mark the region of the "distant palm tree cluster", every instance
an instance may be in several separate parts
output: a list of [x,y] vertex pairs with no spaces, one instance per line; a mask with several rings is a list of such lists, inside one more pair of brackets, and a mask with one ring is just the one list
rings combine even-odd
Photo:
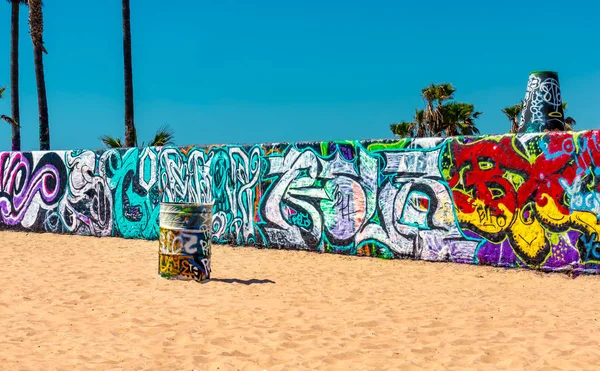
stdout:
[[[453,101],[456,89],[450,82],[441,84],[432,84],[422,89],[421,95],[427,106],[423,109],[416,109],[413,121],[403,121],[389,125],[392,133],[400,137],[432,137],[480,134],[475,122],[483,112],[476,111],[473,104],[458,102]],[[523,107],[523,102],[511,106],[507,107],[501,110],[508,118],[511,124],[510,133],[517,133],[519,117]],[[565,131],[572,131],[576,121],[571,117],[565,117]],[[563,111],[566,111],[568,102],[563,102]]]
[[405,121],[393,124],[390,127],[392,132],[399,137],[428,137],[464,135],[471,135],[480,133],[474,121],[483,113],[476,111],[473,104],[454,101],[454,94],[457,90],[451,83],[443,83],[441,84],[432,84],[422,89],[421,94],[426,104],[425,109],[415,109],[414,121]]
[[[33,43],[35,72],[37,89],[39,121],[39,138],[40,150],[50,150],[50,136],[48,110],[43,61],[43,55],[48,53],[44,45],[43,36],[43,21],[42,0],[7,0],[11,5],[11,37],[10,70],[11,116],[0,115],[0,118],[10,124],[12,128],[11,149],[15,151],[21,151],[21,128],[19,98],[19,72],[18,63],[19,17],[20,5],[27,5],[29,12],[29,31]],[[125,99],[125,141],[124,146],[119,137],[102,136],[100,140],[108,147],[132,147],[138,145],[134,120],[133,99],[133,81],[131,49],[130,0],[122,0],[123,42]],[[174,136],[173,131],[164,126],[157,131],[155,137],[147,145],[161,146],[173,143]],[[6,90],[5,86],[0,88],[0,99]]]
[[[148,142],[148,146],[164,146],[173,143],[174,135],[173,131],[166,126],[163,126],[157,130],[154,137]],[[100,137],[101,142],[108,148],[120,148],[125,147],[121,141],[120,137],[114,137],[106,135]],[[134,147],[144,147],[145,143],[143,141],[141,145],[138,145],[137,136],[134,136],[135,143]]]

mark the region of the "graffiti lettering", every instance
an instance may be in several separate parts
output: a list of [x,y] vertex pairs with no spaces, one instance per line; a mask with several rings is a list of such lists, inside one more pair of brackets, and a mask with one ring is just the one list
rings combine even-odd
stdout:
[[210,265],[210,260],[205,258],[202,259],[197,263],[192,256],[180,255],[169,255],[159,254],[159,274],[173,278],[190,278],[198,280],[204,280],[210,277],[211,270]]
[[52,208],[54,203],[59,197],[62,191],[64,177],[61,177],[61,171],[64,175],[64,166],[57,154],[50,153],[42,155],[38,160],[31,154],[0,152],[0,221],[9,226],[15,226],[19,225],[28,228],[33,227],[38,217],[38,212],[42,209],[48,210]]
[[137,238],[156,239],[159,233],[158,226],[159,205],[160,201],[158,189],[156,185],[156,175],[151,174],[157,172],[157,168],[151,168],[152,164],[156,164],[156,156],[155,149],[151,148],[140,149],[134,148],[125,150],[112,149],[103,153],[100,159],[100,172],[107,182],[113,194],[114,205],[113,214],[115,234],[128,238]]
[[[199,278],[210,276],[210,233],[212,242],[363,255],[527,267],[554,271],[568,265],[587,272],[600,272],[600,131],[588,131],[472,137],[336,142],[176,148],[168,147],[113,149],[102,151],[0,152],[0,228],[159,240],[159,269],[163,274]],[[175,226],[172,231],[159,229],[160,202],[212,203],[212,219],[205,224],[209,230],[193,231]],[[528,110],[537,121],[537,104],[555,107],[557,91],[550,81],[532,79]]]
[[592,233],[592,234],[588,236],[585,234],[581,234],[578,241],[579,248],[582,254],[586,257],[584,261],[600,261],[600,239],[598,239],[598,235],[596,233]]
[[[445,159],[449,183],[452,188],[461,227],[475,232],[492,243],[498,244],[508,239],[518,259],[529,266],[538,267],[542,264],[554,264],[548,259],[553,248],[550,241],[569,240],[568,234],[581,233],[596,236],[600,228],[594,214],[586,212],[584,200],[588,200],[590,209],[594,207],[594,197],[580,194],[581,182],[576,173],[578,151],[570,151],[559,156],[554,149],[563,147],[563,142],[548,144],[548,136],[530,135],[514,141],[508,136],[462,143],[455,138]],[[598,185],[588,181],[587,185],[597,189]],[[555,153],[549,159],[543,152]],[[557,139],[566,137],[562,133],[556,135]],[[493,156],[492,149],[503,156]],[[578,139],[569,135],[570,140]]]
[[47,229],[54,231],[62,231],[81,235],[108,236],[112,234],[113,221],[112,217],[113,203],[113,198],[105,177],[100,173],[97,154],[91,151],[74,152],[75,151],[65,153],[65,160],[68,170],[68,191],[58,204],[58,209],[47,214],[45,222]]

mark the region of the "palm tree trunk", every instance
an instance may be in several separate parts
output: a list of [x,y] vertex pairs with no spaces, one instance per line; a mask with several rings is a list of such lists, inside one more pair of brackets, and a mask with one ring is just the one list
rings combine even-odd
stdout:
[[34,48],[34,61],[38,99],[39,125],[39,134],[40,150],[50,150],[50,142],[47,100],[45,82],[43,63],[43,53],[44,49],[43,44],[43,18],[41,0],[29,0],[29,14],[30,32]]
[[[427,100],[426,110],[425,112],[426,132],[428,131],[430,136],[435,136],[434,131],[435,133],[435,117],[433,105],[433,100]],[[427,132],[426,134],[423,136],[427,136]]]
[[20,2],[16,0],[13,0],[11,4],[12,8],[11,29],[11,43],[10,66],[11,105],[11,112],[12,118],[17,125],[12,124],[12,151],[20,151],[21,146],[20,129],[20,121],[18,72],[19,74],[18,62],[19,58],[18,53],[19,49],[18,45],[19,37],[19,10]]
[[136,145],[136,137],[134,121],[133,89],[132,70],[131,40],[130,21],[130,8],[129,0],[122,0],[123,41],[124,66],[125,110],[125,147],[132,147]]
[[426,129],[424,123],[418,123],[416,137],[426,137],[427,135]]
[[518,118],[516,117],[511,120],[511,133],[517,133],[518,129]]

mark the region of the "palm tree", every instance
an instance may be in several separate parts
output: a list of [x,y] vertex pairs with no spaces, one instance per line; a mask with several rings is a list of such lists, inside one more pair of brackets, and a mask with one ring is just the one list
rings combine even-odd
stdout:
[[507,117],[511,123],[511,126],[510,133],[517,133],[518,129],[518,117],[523,107],[523,102],[518,103],[512,106],[506,107],[501,111],[507,116]]
[[576,125],[576,121],[571,117],[566,117],[566,113],[568,104],[568,102],[562,102],[562,106],[565,118],[565,131],[572,131],[574,130],[573,126]]
[[478,134],[479,132],[475,125],[475,120],[482,113],[474,110],[474,105],[452,101],[446,104],[446,101],[453,100],[456,89],[451,83],[434,84],[432,83],[421,90],[421,95],[427,105],[424,110],[415,109],[415,121],[398,123],[390,126],[391,131],[395,134],[401,136],[423,137],[430,136],[441,136],[445,131],[447,136],[459,134],[466,135]]
[[571,117],[567,117],[565,120],[565,131],[572,131],[574,130],[573,126],[576,125],[576,121]]
[[441,127],[443,120],[444,111],[443,113],[444,102],[448,100],[453,99],[453,95],[456,89],[452,84],[448,83],[443,83],[436,86],[436,96],[437,104],[435,118],[434,128],[434,132],[439,132],[444,130]]
[[[511,123],[510,133],[517,133],[518,129],[518,116],[522,110],[524,104],[525,103],[521,102],[515,105],[504,108],[502,111],[507,117]],[[564,131],[574,131],[573,126],[576,125],[576,121],[571,117],[566,117],[568,102],[562,102],[562,107],[564,114],[565,118],[564,123]]]
[[105,136],[100,137],[100,139],[104,145],[108,148],[123,148],[123,145],[120,138],[118,137],[112,137],[107,135],[103,135]]
[[133,87],[132,64],[131,41],[130,18],[130,0],[122,0],[122,16],[123,38],[124,71],[125,122],[125,147],[133,147],[137,141],[134,120]]
[[441,129],[446,131],[446,136],[469,135],[479,134],[480,132],[476,127],[475,121],[482,113],[478,111],[475,111],[474,105],[460,102],[450,102],[441,106],[440,110],[442,117],[442,124]]
[[415,121],[409,122],[404,121],[390,125],[392,133],[400,137],[427,137],[427,127],[424,119],[425,115],[425,111],[423,110],[416,109],[414,117]]
[[413,122],[408,122],[404,121],[399,123],[391,124],[390,126],[391,132],[401,138],[414,137],[415,135],[415,123]]
[[[157,130],[154,137],[148,144],[148,146],[164,146],[169,145],[174,143],[174,132],[166,125]],[[115,148],[134,147],[132,146],[123,146],[120,137],[113,137],[106,135],[99,138],[102,142],[107,148]],[[146,144],[142,143],[141,147],[144,147]],[[137,141],[135,145],[137,148]]]
[[42,4],[41,0],[28,0],[29,8],[29,17],[30,33],[34,48],[34,60],[38,100],[39,124],[39,134],[40,150],[50,150],[50,140],[48,118],[48,111],[43,62],[43,53],[47,53],[43,44],[43,21]]
[[[18,56],[19,50],[18,46],[19,36],[19,12],[21,4],[27,4],[28,0],[7,0],[11,5],[12,9],[11,22],[11,41],[10,64],[10,77],[11,99],[11,112],[12,140],[11,151],[20,151],[21,144],[20,131],[19,84],[18,75],[19,77]],[[9,118],[3,115],[3,118]]]
[[427,129],[427,125],[425,121],[425,110],[415,109],[415,113],[416,133],[416,137],[426,137],[427,135],[428,130]]
[[426,102],[426,106],[423,118],[427,126],[427,130],[431,135],[438,136],[443,130],[441,128],[443,116],[442,108],[445,101],[453,99],[453,95],[456,91],[456,89],[451,83],[431,84],[422,89],[422,96]]
[[434,103],[436,99],[437,95],[437,89],[436,85],[432,83],[428,86],[422,89],[422,96],[426,103],[426,107],[424,111],[424,121],[428,127],[428,131],[434,131],[434,124],[436,121],[436,116],[434,108]]

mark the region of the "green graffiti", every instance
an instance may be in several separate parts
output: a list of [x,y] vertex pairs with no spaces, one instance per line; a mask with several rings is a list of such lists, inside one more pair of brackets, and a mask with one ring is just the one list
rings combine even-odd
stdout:
[[[147,190],[139,184],[139,150],[135,148],[128,150],[122,155],[123,150],[110,150],[105,153],[109,187],[114,191],[114,214],[115,234],[128,238],[157,239],[159,234],[158,228],[159,204],[158,186],[151,183]],[[150,178],[143,175],[144,178]]]

